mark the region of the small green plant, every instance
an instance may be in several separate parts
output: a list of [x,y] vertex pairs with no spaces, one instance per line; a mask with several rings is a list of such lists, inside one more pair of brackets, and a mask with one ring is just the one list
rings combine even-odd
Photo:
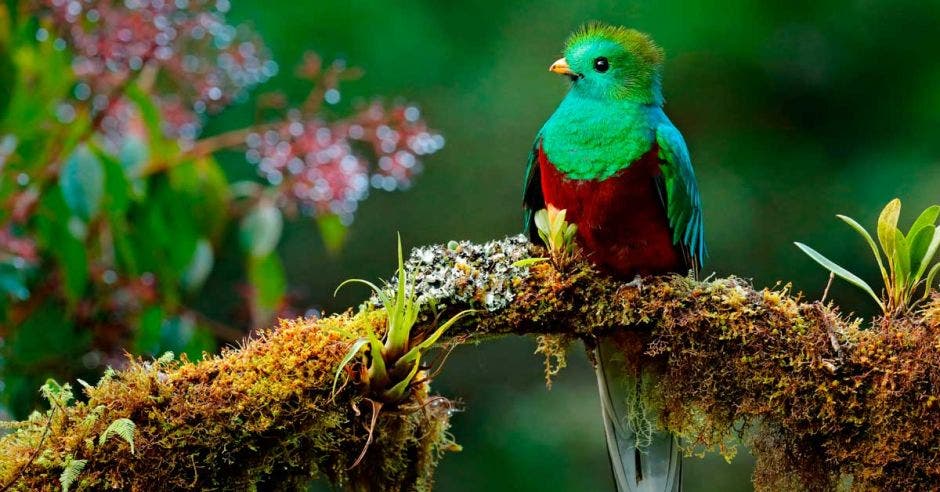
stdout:
[[373,408],[368,438],[360,454],[352,466],[357,466],[364,457],[371,443],[380,412],[385,405],[396,405],[407,398],[421,366],[421,356],[452,326],[460,319],[474,312],[472,309],[459,312],[435,329],[415,336],[412,331],[421,310],[421,303],[415,291],[414,280],[404,268],[400,234],[397,242],[398,256],[397,284],[390,296],[391,285],[386,284],[384,289],[364,279],[349,279],[338,285],[336,292],[349,283],[361,283],[371,288],[386,311],[386,331],[383,343],[369,325],[367,335],[354,341],[336,369],[332,390],[334,395],[341,372],[355,358],[361,355],[361,369],[358,373],[359,382],[365,385],[366,398]]
[[373,400],[386,404],[398,403],[408,396],[410,387],[419,370],[421,357],[454,323],[476,310],[463,310],[432,331],[415,335],[412,331],[422,306],[414,290],[414,280],[404,268],[401,240],[398,236],[398,259],[397,282],[391,295],[389,285],[383,288],[363,279],[350,279],[339,285],[337,291],[349,283],[362,283],[371,288],[386,311],[386,330],[384,342],[369,328],[367,335],[355,341],[342,360],[334,378],[333,389],[334,393],[341,371],[358,355],[362,355],[360,381],[367,386],[367,392]]
[[[887,204],[882,211],[877,222],[877,234],[881,249],[869,233],[855,219],[842,215],[836,215],[864,238],[872,251],[881,273],[884,286],[883,296],[877,295],[870,285],[859,277],[835,263],[807,245],[797,242],[796,246],[829,271],[863,290],[873,298],[886,315],[890,316],[903,314],[927,298],[940,267],[939,263],[928,269],[940,245],[940,232],[935,225],[940,214],[940,206],[934,205],[924,210],[905,235],[897,226],[902,202],[896,198]],[[923,293],[917,297],[916,292],[923,287]]]
[[546,209],[541,209],[535,213],[534,220],[539,236],[548,249],[556,266],[563,267],[573,258],[576,250],[575,238],[577,231],[577,225],[566,221],[566,210],[560,210],[550,206]]
[[134,435],[136,428],[135,422],[127,418],[120,418],[113,421],[102,433],[99,437],[99,446],[104,444],[110,438],[113,436],[118,436],[129,444],[131,454],[134,454],[135,450],[134,445]]
[[66,463],[60,475],[59,480],[62,492],[67,492],[71,486],[77,479],[87,464],[87,460],[79,459],[74,459],[70,454],[66,459]]

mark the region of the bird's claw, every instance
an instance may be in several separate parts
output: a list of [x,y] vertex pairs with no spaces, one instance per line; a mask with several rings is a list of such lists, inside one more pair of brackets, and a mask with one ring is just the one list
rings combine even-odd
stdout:
[[643,283],[642,279],[640,275],[636,275],[633,280],[625,284],[625,287],[630,287],[638,289],[642,289]]

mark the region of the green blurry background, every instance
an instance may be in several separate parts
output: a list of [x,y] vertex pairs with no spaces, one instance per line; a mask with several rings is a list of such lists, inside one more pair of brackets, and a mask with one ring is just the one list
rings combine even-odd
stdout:
[[[290,225],[280,246],[291,282],[306,303],[334,311],[355,302],[360,293],[351,289],[334,301],[330,293],[343,278],[388,276],[393,264],[395,230],[401,232],[407,246],[466,238],[479,241],[519,232],[521,171],[532,137],[565,93],[566,81],[546,71],[570,31],[589,19],[623,24],[649,32],[667,51],[664,83],[668,113],[687,138],[703,194],[710,257],[705,270],[751,278],[760,286],[788,280],[813,299],[821,293],[828,276],[792,245],[794,239],[807,242],[850,269],[876,279],[865,245],[832,215],[843,212],[871,225],[884,202],[900,195],[909,215],[940,199],[940,9],[938,1],[825,1],[757,2],[741,1],[481,1],[470,3],[430,1],[359,1],[339,2],[240,0],[233,3],[231,19],[252,21],[271,48],[283,72],[266,87],[302,97],[304,89],[289,72],[307,49],[331,58],[340,55],[368,72],[362,80],[345,86],[343,103],[373,94],[399,94],[420,104],[429,123],[447,137],[446,149],[426,161],[426,171],[408,193],[377,193],[363,203],[342,253],[328,257],[310,222]],[[579,346],[572,349],[572,360],[551,391],[546,390],[532,339],[508,339],[456,351],[434,387],[445,395],[460,398],[467,412],[455,415],[453,432],[466,451],[445,457],[439,473],[440,491],[500,490],[539,491],[609,490],[611,486],[592,372]],[[686,490],[749,490],[750,460],[742,455],[729,466],[718,457],[687,461]],[[845,308],[868,316],[873,306],[848,286],[835,285],[833,295]],[[241,105],[210,121],[209,134],[227,129],[227,122],[250,119],[250,105]],[[231,175],[251,175],[241,154],[221,156]],[[218,285],[228,281],[224,263],[209,282]],[[206,299],[204,304],[225,310],[226,299]]]

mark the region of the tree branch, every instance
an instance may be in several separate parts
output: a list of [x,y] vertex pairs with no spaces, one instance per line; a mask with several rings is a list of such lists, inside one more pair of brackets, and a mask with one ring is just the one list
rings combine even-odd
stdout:
[[[615,336],[623,348],[626,362],[657,366],[663,373],[651,399],[660,407],[661,425],[681,435],[690,453],[712,448],[733,455],[732,437],[743,436],[756,454],[755,486],[763,490],[831,488],[850,475],[852,488],[892,490],[932,489],[940,483],[940,412],[937,399],[940,376],[940,301],[935,298],[923,312],[906,319],[872,321],[871,327],[841,315],[836,308],[792,295],[788,289],[760,290],[735,277],[703,281],[677,276],[647,279],[640,288],[629,287],[578,262],[561,273],[547,261],[525,268],[515,263],[540,252],[519,237],[481,245],[468,243],[415,249],[407,266],[416,277],[416,288],[428,307],[417,330],[430,330],[435,314],[470,306],[487,311],[452,328],[450,341],[472,342],[512,334],[534,334],[584,340],[590,347],[597,336]],[[405,403],[381,412],[363,462],[351,467],[367,442],[372,415],[356,384],[346,384],[332,397],[332,378],[350,343],[369,329],[384,331],[384,313],[367,302],[360,311],[316,319],[286,321],[235,348],[200,362],[138,360],[86,390],[87,401],[10,425],[15,430],[0,440],[0,484],[16,479],[13,490],[58,490],[58,477],[69,460],[88,460],[74,487],[81,489],[269,488],[301,488],[310,477],[320,476],[347,490],[426,490],[432,487],[435,465],[444,452],[459,449],[448,433],[451,402],[430,394],[426,373]],[[117,418],[129,418],[136,424],[135,453],[119,438],[99,444],[98,435]],[[30,463],[29,456],[40,447],[39,458]],[[48,424],[52,430],[43,442],[42,433]]]

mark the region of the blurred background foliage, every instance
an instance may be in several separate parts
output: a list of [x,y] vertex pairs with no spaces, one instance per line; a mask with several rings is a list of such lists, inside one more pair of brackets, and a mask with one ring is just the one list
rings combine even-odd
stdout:
[[[624,1],[332,2],[209,1],[205,8],[223,11],[226,25],[249,24],[257,35],[261,88],[225,87],[232,100],[197,114],[201,138],[235,133],[243,139],[201,148],[213,151],[194,159],[168,140],[164,152],[184,155],[187,165],[141,177],[122,168],[120,148],[109,149],[105,132],[82,147],[76,143],[96,108],[74,100],[72,117],[59,103],[78,96],[68,50],[57,50],[55,33],[40,43],[36,18],[15,18],[21,2],[5,0],[13,14],[0,17],[0,111],[6,111],[0,133],[17,135],[16,145],[0,138],[1,225],[12,219],[11,198],[43,179],[50,183],[27,218],[0,234],[37,241],[33,256],[24,242],[0,247],[0,290],[6,291],[3,325],[3,396],[6,409],[20,416],[31,407],[44,377],[93,377],[106,364],[119,364],[121,347],[144,355],[172,349],[196,357],[278,314],[343,309],[361,295],[350,290],[333,300],[332,289],[347,277],[373,278],[391,273],[395,231],[401,231],[407,246],[458,239],[483,240],[519,231],[521,171],[532,137],[564,94],[567,82],[547,72],[568,33],[589,19],[623,24],[649,32],[668,52],[664,78],[667,111],[688,140],[703,195],[710,258],[704,270],[752,278],[760,286],[788,280],[810,297],[819,297],[829,276],[791,244],[803,240],[864,278],[878,278],[867,250],[833,214],[844,212],[870,227],[884,202],[902,196],[909,215],[937,201],[940,181],[940,2],[874,0],[793,2]],[[592,372],[579,346],[551,391],[546,391],[532,340],[509,339],[455,351],[434,387],[446,395],[459,397],[468,411],[455,417],[453,432],[466,450],[443,460],[439,476],[440,490],[607,490],[611,487]],[[346,136],[373,193],[357,207],[334,208],[299,198],[258,164],[290,134],[292,117],[313,131],[326,126]],[[421,106],[421,117],[448,139],[407,193],[375,193],[409,186],[414,169],[398,175],[379,165],[382,155],[395,157],[398,147],[384,151],[378,134],[355,139],[343,122],[368,121],[368,103],[376,95],[398,96]],[[747,490],[750,463],[744,454],[729,465],[714,457],[686,461],[687,490]],[[72,263],[101,245],[114,215],[140,233],[127,233],[139,264],[96,271],[85,261],[86,280]],[[182,100],[190,110],[208,97],[175,80],[158,80],[127,97],[144,114]],[[849,286],[837,283],[830,294],[848,311],[871,316],[874,305]],[[273,149],[239,131],[287,120]],[[113,290],[105,275],[121,285],[133,308],[128,312],[100,306]],[[382,123],[419,123],[403,117],[409,105],[383,104]],[[68,181],[70,165],[84,169],[89,159],[100,161],[101,176]],[[145,124],[147,150],[168,137],[157,120]],[[329,66],[353,78],[327,97]],[[213,258],[209,268],[188,268],[207,248]],[[51,144],[71,148],[58,159],[42,159]],[[338,58],[364,70],[364,77],[332,62]],[[307,54],[313,50],[325,60],[317,71]],[[348,202],[357,204],[366,192],[356,186]],[[110,188],[122,175],[127,196]],[[100,197],[69,191],[93,189],[104,186]],[[24,317],[19,306],[43,300]],[[440,149],[431,130],[427,153]],[[40,165],[63,166],[47,176]]]

